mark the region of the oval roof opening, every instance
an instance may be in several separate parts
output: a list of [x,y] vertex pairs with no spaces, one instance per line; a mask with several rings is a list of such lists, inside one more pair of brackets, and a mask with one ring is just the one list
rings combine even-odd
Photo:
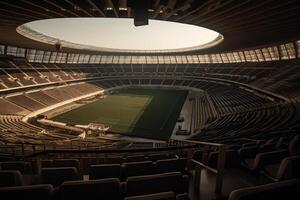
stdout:
[[136,52],[140,53],[171,52],[180,52],[204,49],[214,46],[223,41],[223,36],[217,32],[209,29],[198,26],[174,22],[155,20],[149,20],[149,25],[143,26],[135,27],[133,23],[133,19],[127,18],[56,18],[50,19],[34,21],[22,25],[17,28],[17,32],[31,39],[42,42],[52,44],[61,43],[63,47],[98,51],[119,52]]

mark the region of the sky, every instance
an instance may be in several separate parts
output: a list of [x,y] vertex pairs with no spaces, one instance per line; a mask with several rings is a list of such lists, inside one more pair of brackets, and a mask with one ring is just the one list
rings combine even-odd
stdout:
[[197,26],[173,22],[154,20],[149,20],[149,25],[136,27],[134,26],[133,19],[125,18],[59,18],[55,19],[51,19],[34,21],[26,24],[25,25],[36,31],[52,37],[74,43],[94,46],[99,47],[119,49],[146,50],[162,50],[183,48],[192,47],[204,44],[214,40],[219,35],[217,32]]

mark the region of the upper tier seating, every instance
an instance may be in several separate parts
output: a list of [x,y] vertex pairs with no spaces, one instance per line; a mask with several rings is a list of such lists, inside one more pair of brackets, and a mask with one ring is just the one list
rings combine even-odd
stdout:
[[[157,75],[190,76],[198,76],[203,77],[224,79],[253,85],[260,88],[292,97],[300,96],[298,86],[295,82],[299,79],[299,65],[297,60],[278,61],[259,63],[229,63],[225,65],[215,64],[210,64],[208,68],[206,64],[179,64],[175,66],[165,64],[153,65],[149,64],[145,65],[141,68],[139,65],[135,64],[130,65],[126,64],[106,64],[92,65],[74,64],[52,64],[30,63],[26,61],[14,60],[7,59],[1,61],[0,71],[1,73],[0,78],[4,84],[0,84],[0,88],[16,88],[16,87],[49,83],[72,81],[91,77],[112,76],[129,76],[138,74],[141,75],[149,75],[153,74]],[[194,83],[187,81],[180,81],[175,84],[190,85]],[[162,81],[153,80],[152,83],[162,83]],[[209,86],[204,86],[204,88],[209,88]],[[145,80],[142,82],[150,82]]]
[[273,132],[277,137],[284,136],[284,131],[288,130],[290,131],[299,129],[300,115],[300,104],[285,103],[283,104],[279,104],[258,109],[253,109],[237,113],[229,114],[221,116],[220,118],[201,130],[200,134],[199,134],[192,138],[195,139],[205,141],[212,141],[224,143],[232,142],[232,140],[241,138],[245,137],[257,139],[265,139],[274,137]]

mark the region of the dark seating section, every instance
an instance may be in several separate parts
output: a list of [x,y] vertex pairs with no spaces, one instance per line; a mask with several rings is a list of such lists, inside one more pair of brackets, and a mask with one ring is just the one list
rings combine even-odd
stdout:
[[41,171],[41,180],[43,184],[51,184],[55,187],[59,186],[65,181],[70,181],[77,180],[78,178],[78,170],[74,167],[63,167],[59,168],[43,168]]
[[148,194],[152,194],[161,192],[165,192],[172,191],[176,194],[182,194],[188,192],[188,177],[185,175],[183,175],[179,172],[172,172],[170,173],[158,174],[154,175],[150,175],[131,177],[128,178],[126,184],[126,193],[125,191],[126,196],[135,196]]
[[[231,168],[240,166],[240,159],[236,150],[226,150],[226,158],[225,167],[227,168]],[[209,155],[208,161],[208,165],[214,168],[217,168],[217,164],[219,152],[211,152]]]
[[31,173],[31,168],[29,163],[28,162],[18,161],[8,161],[6,162],[2,162],[0,165],[2,170],[17,170],[21,172],[22,174],[27,173]]
[[297,200],[300,198],[299,187],[299,182],[296,180],[288,180],[286,181],[272,183],[264,185],[239,189],[231,192],[228,200],[278,200],[282,200],[286,199],[291,200]]
[[4,171],[0,171],[0,187],[18,186],[22,185],[23,183],[22,175],[21,175],[20,171],[12,170],[2,170]]
[[90,166],[89,175],[89,179],[91,180],[98,179],[113,178],[117,178],[121,179],[121,165],[119,164],[105,164],[101,165],[92,165]]
[[292,142],[291,140],[291,143],[289,147],[289,150],[292,155],[299,155],[300,153],[300,139],[296,137]]
[[87,198],[91,200],[95,199],[95,200],[99,199],[108,200],[120,200],[122,199],[122,195],[121,186],[119,179],[103,179],[101,180],[77,181],[69,181],[65,182],[60,186],[59,193],[60,199],[65,200],[78,200],[87,199]]
[[5,187],[1,188],[0,186],[0,195],[1,199],[16,199],[45,200],[49,200],[53,199],[53,189],[52,185],[44,184],[46,185],[35,185],[25,186],[9,187]]
[[79,172],[80,168],[80,165],[78,160],[76,159],[56,159],[58,160],[53,160],[52,165],[52,166],[57,168],[58,167],[75,167]]
[[263,166],[270,165],[280,162],[281,162],[281,160],[288,156],[288,151],[286,150],[280,150],[276,151],[272,151],[268,152],[260,153],[257,154],[252,162],[245,162],[244,166],[248,169],[252,171],[256,171],[260,170]]
[[169,159],[159,160],[156,162],[157,166],[157,169],[159,173],[176,172],[181,172],[185,174],[187,173],[187,159],[183,158],[178,158],[180,159],[174,158],[173,159]]
[[188,174],[187,163],[187,159],[183,158],[173,158],[171,159],[158,160],[157,162],[148,161],[140,162],[132,162],[120,164],[109,164],[91,165],[89,171],[89,179],[93,180],[97,179],[110,178],[118,178],[124,182],[128,177],[146,175],[156,174],[161,173],[176,172],[180,172],[184,174]]
[[152,161],[146,161],[144,162],[138,162],[124,163],[122,167],[122,175],[123,180],[124,180],[129,177],[134,176],[148,175],[157,173],[155,166]]
[[[12,161],[4,162],[0,163],[1,168],[0,173],[0,186],[6,191],[6,187],[11,187],[17,190],[23,191],[29,191],[36,188],[26,187],[29,184],[49,184],[56,188],[53,190],[43,186],[36,195],[53,196],[60,199],[82,199],[90,194],[91,198],[96,196],[102,199],[162,199],[188,199],[189,176],[192,176],[187,157],[179,157],[174,154],[153,154],[119,155],[113,154],[112,156],[92,157],[82,157],[76,155],[67,159],[58,159],[53,157],[53,160],[43,159],[40,161],[41,167],[39,171],[31,170],[31,165],[36,162]],[[274,182],[283,183],[282,181],[290,180],[295,178],[299,180],[300,156],[297,151],[298,145],[298,136],[293,134],[288,136],[262,140],[244,139],[234,141],[228,145],[225,150],[225,170],[230,169],[234,170],[240,168],[251,176],[259,178],[266,178],[264,183],[270,183]],[[216,169],[218,164],[219,151],[215,147],[195,149],[192,159]],[[236,198],[235,193],[241,194],[239,191],[257,191],[253,189],[244,188],[233,192],[230,198]],[[254,188],[270,188],[269,184],[261,186],[258,184],[253,184]],[[30,182],[24,181],[26,176],[32,176],[34,181]],[[87,159],[88,170],[84,170],[82,166]],[[240,199],[249,199],[246,196]],[[182,155],[188,155],[185,151]],[[80,176],[89,174],[89,176]]]
[[40,162],[40,167],[43,168],[49,168],[53,166],[53,160],[43,160],[41,161]]
[[300,156],[291,156],[283,159],[280,163],[278,162],[274,164],[268,165],[263,166],[262,170],[264,174],[266,176],[274,181],[291,179],[292,178],[296,178],[300,180]]

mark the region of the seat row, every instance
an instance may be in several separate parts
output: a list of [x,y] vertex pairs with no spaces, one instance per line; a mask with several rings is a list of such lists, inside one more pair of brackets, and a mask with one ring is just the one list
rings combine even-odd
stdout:
[[[28,163],[24,162],[5,162],[1,164],[2,168],[0,171],[1,181],[0,179],[1,186],[12,186],[21,185],[26,182],[31,182],[31,184],[41,183],[46,184],[52,184],[55,188],[64,182],[64,181],[86,179],[94,180],[96,179],[113,178],[117,178],[122,181],[126,181],[128,177],[136,176],[149,175],[163,173],[176,172],[180,172],[184,174],[188,174],[187,164],[187,160],[183,158],[178,159],[170,159],[160,160],[156,162],[149,161],[139,162],[135,162],[119,164],[109,164],[91,165],[89,171],[89,176],[85,176],[84,174],[80,173],[80,169],[78,160],[74,159],[54,160],[55,165],[49,166],[45,168],[42,167],[38,172],[38,176],[33,174],[28,175],[27,170]],[[31,181],[23,180],[29,177]],[[15,181],[15,185],[13,184]]]
[[[272,181],[276,181],[289,179],[294,178],[300,178],[300,171],[298,170],[300,167],[300,155],[299,151],[300,147],[300,142],[298,137],[295,137],[289,144],[283,143],[271,142],[262,142],[246,143],[242,145],[233,145],[228,147],[225,153],[225,168],[237,168],[242,166],[257,176],[261,174],[268,178]],[[219,153],[218,151],[210,150],[206,153],[209,155],[205,157],[203,150],[199,150],[194,153],[193,158],[194,162],[201,162],[213,168],[217,168],[217,164]]]
[[178,172],[173,172],[169,173],[130,177],[125,182],[121,183],[119,179],[115,178],[82,181],[66,181],[61,184],[59,188],[54,189],[52,185],[48,184],[26,186],[8,187],[4,187],[0,188],[0,197],[9,197],[13,199],[19,198],[21,197],[27,199],[67,199],[80,200],[88,198],[89,199],[118,200],[124,199],[129,200],[156,199],[175,200],[176,196],[180,199],[187,199],[188,185],[188,177]]

